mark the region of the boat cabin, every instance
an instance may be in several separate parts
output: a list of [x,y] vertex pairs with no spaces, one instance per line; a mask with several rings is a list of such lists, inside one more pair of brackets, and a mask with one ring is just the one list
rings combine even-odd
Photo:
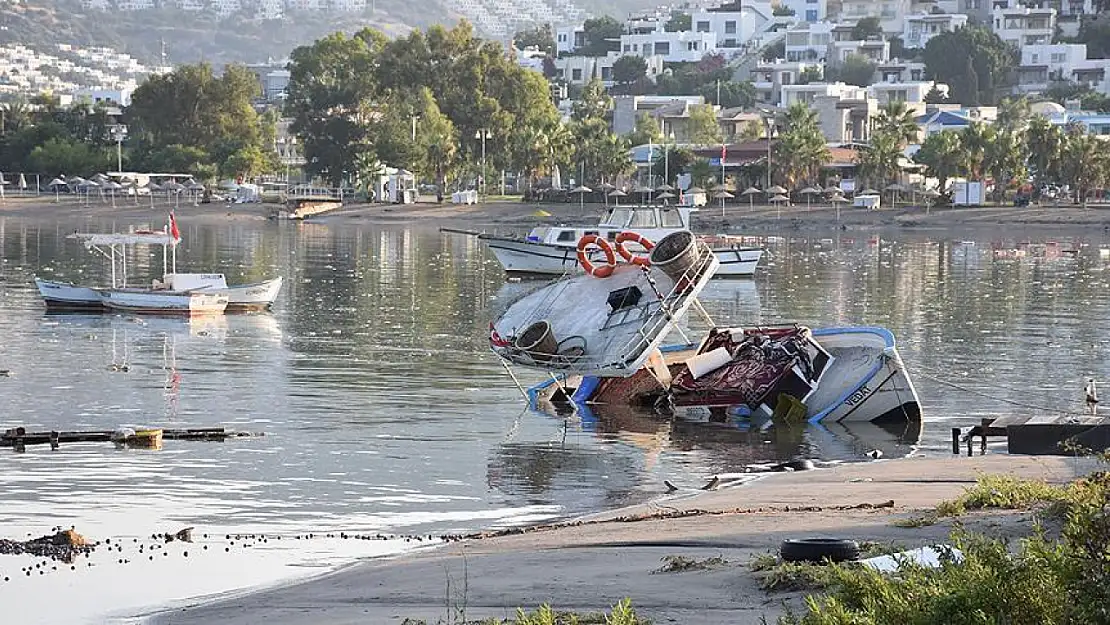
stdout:
[[654,242],[675,231],[690,229],[690,215],[693,209],[689,207],[675,206],[612,206],[596,227],[539,227],[532,229],[526,240],[559,246],[574,247],[583,235],[592,234],[601,236],[611,241],[622,231],[636,231]]

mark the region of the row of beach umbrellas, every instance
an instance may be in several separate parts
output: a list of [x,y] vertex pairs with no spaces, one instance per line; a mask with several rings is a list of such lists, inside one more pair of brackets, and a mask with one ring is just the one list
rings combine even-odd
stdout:
[[[58,177],[50,181],[48,187],[55,191],[57,201],[62,187],[85,194],[87,200],[90,193],[97,191],[110,194],[114,205],[116,194],[125,189],[136,190],[140,188],[147,189],[150,193],[152,205],[155,192],[165,192],[168,199],[171,194],[175,194],[179,197],[182,192],[201,193],[206,189],[205,185],[189,179],[186,184],[179,183],[172,179],[160,185],[152,181],[142,185],[132,182],[128,184],[123,184],[114,181],[103,174],[97,174],[88,179],[77,176],[73,176],[66,179]],[[138,193],[135,193],[136,203],[138,202]]]

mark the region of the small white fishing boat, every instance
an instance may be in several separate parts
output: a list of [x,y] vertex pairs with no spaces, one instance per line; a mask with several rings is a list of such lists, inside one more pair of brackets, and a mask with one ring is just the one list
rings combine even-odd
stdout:
[[[507,272],[518,274],[547,275],[562,275],[582,271],[578,253],[578,242],[588,235],[595,235],[612,242],[620,232],[634,231],[653,243],[672,233],[689,229],[691,208],[679,206],[613,206],[596,227],[536,227],[524,238],[479,234],[478,238],[486,243]],[[738,236],[717,235],[700,237],[702,241],[708,244],[717,257],[719,265],[716,275],[720,277],[748,277],[753,276],[763,252],[762,248],[744,245]],[[595,261],[601,257],[595,252],[590,258]],[[644,251],[632,245],[636,251]]]
[[196,315],[223,313],[228,305],[229,299],[226,294],[195,292],[183,292],[137,289],[97,289],[104,306],[108,309],[143,314]]
[[176,225],[171,219],[171,227],[166,230],[100,234],[96,233],[75,233],[67,237],[82,241],[86,248],[102,255],[110,261],[112,270],[110,287],[93,287],[35,278],[35,285],[50,310],[101,310],[108,307],[101,292],[106,289],[127,288],[129,275],[126,251],[127,246],[139,245],[162,246],[163,266],[162,279],[153,280],[150,288],[141,290],[181,292],[201,291],[208,294],[225,295],[228,300],[226,311],[239,312],[266,310],[271,307],[284,281],[280,276],[266,281],[244,285],[228,286],[223,273],[176,273],[176,246],[180,239],[176,230]]

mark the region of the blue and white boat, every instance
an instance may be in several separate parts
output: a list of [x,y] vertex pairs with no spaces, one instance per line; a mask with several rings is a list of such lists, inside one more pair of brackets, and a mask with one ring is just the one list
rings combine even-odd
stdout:
[[578,405],[621,404],[675,408],[709,407],[723,414],[745,414],[757,418],[782,417],[794,410],[793,418],[816,424],[869,422],[877,424],[908,421],[919,422],[922,414],[919,397],[896,347],[891,331],[878,327],[841,327],[813,329],[796,326],[715,329],[699,344],[691,343],[665,346],[660,350],[671,379],[646,368],[627,378],[604,378],[593,376],[554,378],[528,389],[532,402],[567,402]]

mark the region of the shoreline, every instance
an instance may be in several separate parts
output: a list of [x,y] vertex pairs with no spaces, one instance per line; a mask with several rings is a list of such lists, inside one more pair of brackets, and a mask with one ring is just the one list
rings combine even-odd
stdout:
[[[263,622],[281,625],[399,622],[407,618],[433,622],[444,617],[448,605],[464,609],[467,618],[511,617],[518,606],[530,610],[547,601],[557,610],[598,612],[629,596],[638,614],[657,622],[680,622],[691,625],[726,622],[756,625],[765,617],[772,623],[787,606],[800,607],[804,593],[766,593],[746,565],[752,557],[775,549],[783,538],[817,535],[896,543],[909,548],[946,541],[953,524],[951,518],[926,527],[898,527],[891,523],[931,509],[939,502],[959,496],[982,473],[1004,473],[1061,484],[1098,468],[1096,460],[1061,457],[991,455],[974,457],[918,456],[766,476],[740,486],[713,491],[685,491],[681,498],[666,498],[564,522],[512,529],[450,543],[426,551],[364,561],[308,580],[230,597],[209,597],[141,616],[144,622],[173,625],[219,622],[234,625]],[[961,516],[962,526],[1012,537],[1027,535],[1032,525],[1029,511],[990,511]],[[662,557],[670,555],[699,558],[721,556],[728,564],[709,570],[662,574],[657,571]]]
[[[693,213],[692,224],[695,231],[743,234],[756,232],[893,231],[908,233],[981,234],[1022,234],[1032,230],[1042,234],[1067,234],[1110,237],[1110,205],[951,208],[898,207],[874,210],[797,205],[780,209],[764,205],[729,204],[722,215],[719,206],[708,205]],[[439,204],[424,201],[411,205],[356,204],[293,223],[316,224],[352,224],[382,226],[423,226],[431,222],[440,227],[490,231],[523,230],[537,225],[594,224],[609,206],[601,204],[551,203],[542,204],[500,199],[471,205]],[[124,197],[114,205],[101,202],[85,203],[72,199],[56,202],[46,197],[8,197],[0,202],[0,217],[13,216],[42,220],[109,218],[127,223],[160,223],[174,206],[165,200],[130,202]],[[210,224],[267,221],[274,204],[182,204],[176,207],[179,224],[196,223]]]

